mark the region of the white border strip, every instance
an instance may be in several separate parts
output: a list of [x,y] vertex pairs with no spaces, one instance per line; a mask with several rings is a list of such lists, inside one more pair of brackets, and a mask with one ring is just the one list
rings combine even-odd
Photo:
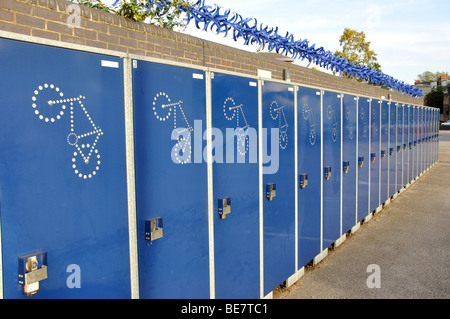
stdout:
[[0,299],[3,299],[3,276],[2,259],[2,239],[1,241],[2,236],[1,232],[2,228],[1,223],[1,206],[0,208]]
[[263,80],[259,80],[258,83],[258,145],[259,153],[258,151],[259,183],[259,229],[260,269],[260,299],[264,298],[264,223],[263,194],[263,154],[262,131],[262,87],[264,84]]
[[323,182],[323,174],[324,176],[323,169],[323,100],[324,90],[320,88],[320,129],[321,135],[320,140],[321,146],[320,144],[321,149],[320,162],[320,250],[322,253],[323,249]]
[[129,241],[130,268],[131,299],[139,299],[139,277],[138,256],[137,233],[137,227],[135,178],[134,138],[133,100],[132,75],[132,61],[128,58],[124,58],[123,61],[124,83],[125,133],[126,143],[126,156],[127,178],[128,215]]
[[295,208],[294,221],[294,234],[295,242],[294,246],[295,251],[294,256],[295,254],[295,271],[298,272],[298,248],[299,250],[298,243],[298,213],[299,215],[298,206],[298,190],[299,186],[298,177],[298,122],[297,114],[298,106],[298,86],[294,86],[294,135],[295,133],[294,140],[294,172],[294,193],[295,199],[294,204]]
[[208,198],[208,222],[209,244],[209,266],[210,272],[209,276],[210,280],[210,299],[215,299],[215,269],[214,246],[214,219],[213,184],[213,171],[212,148],[212,107],[211,72],[205,72],[206,98],[206,124],[207,146],[207,176]]

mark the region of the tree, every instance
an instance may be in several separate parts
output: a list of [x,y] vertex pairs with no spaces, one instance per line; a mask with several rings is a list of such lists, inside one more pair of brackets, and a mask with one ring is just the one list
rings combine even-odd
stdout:
[[[376,70],[381,72],[381,67],[377,60],[377,55],[374,51],[370,49],[371,42],[366,41],[366,36],[363,31],[359,32],[353,29],[345,28],[343,33],[339,41],[342,47],[342,51],[336,51],[334,55],[340,56],[346,58],[349,62],[368,67]],[[349,77],[344,72],[343,76]]]
[[446,75],[449,79],[450,77],[450,76],[449,72],[439,72],[439,71],[434,73],[430,71],[425,71],[417,76],[419,81],[423,83],[426,82],[437,81],[441,75]]
[[439,85],[436,89],[432,89],[430,92],[426,94],[424,98],[425,104],[427,106],[433,107],[441,109],[441,113],[442,112],[444,100],[444,89],[443,87]]
[[[112,7],[106,5],[100,0],[73,0],[80,4],[99,9],[119,15],[137,21],[144,22],[168,29],[184,28],[185,24],[182,18],[183,14],[193,6],[192,1],[170,0],[171,1],[156,1],[150,2],[146,0],[118,0],[113,3]],[[158,2],[159,6],[154,3]]]

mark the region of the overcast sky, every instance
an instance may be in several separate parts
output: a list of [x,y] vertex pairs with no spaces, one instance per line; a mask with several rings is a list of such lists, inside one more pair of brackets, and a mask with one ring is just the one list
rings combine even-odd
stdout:
[[[258,22],[271,27],[278,27],[282,34],[288,32],[294,35],[295,40],[302,39],[308,39],[310,43],[331,51],[340,50],[339,39],[345,28],[349,28],[365,32],[367,40],[371,42],[371,48],[376,53],[383,72],[395,78],[411,84],[417,79],[417,75],[425,71],[450,71],[450,0],[375,0],[369,1],[357,0],[207,0],[206,4],[211,5],[216,4],[239,14],[245,18],[256,18]],[[225,38],[210,31],[206,32],[196,29],[192,22],[184,32],[213,41],[251,51],[257,51],[257,46],[243,46],[242,42],[234,42],[231,37]],[[304,61],[298,64],[307,65]]]

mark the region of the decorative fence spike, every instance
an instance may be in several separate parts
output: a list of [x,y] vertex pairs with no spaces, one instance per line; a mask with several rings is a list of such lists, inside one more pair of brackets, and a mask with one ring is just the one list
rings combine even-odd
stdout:
[[[295,59],[306,60],[329,70],[341,74],[342,73],[393,89],[402,92],[407,95],[415,97],[423,96],[422,90],[398,80],[376,70],[350,62],[346,58],[337,56],[330,51],[326,51],[323,47],[316,48],[316,43],[310,46],[308,39],[294,41],[294,36],[288,32],[283,36],[278,34],[278,27],[274,28],[258,23],[255,18],[244,18],[238,14],[224,9],[216,4],[214,6],[206,5],[205,0],[198,0],[193,6],[189,7],[180,6],[180,9],[186,13],[186,23],[194,22],[196,27],[204,31],[211,31],[217,34],[223,34],[226,38],[231,31],[233,40],[238,41],[241,37],[246,45],[262,45],[262,49],[267,48],[270,52],[274,51],[280,54],[288,55]],[[168,0],[147,0],[149,5],[155,5],[160,9],[168,8],[172,1]]]

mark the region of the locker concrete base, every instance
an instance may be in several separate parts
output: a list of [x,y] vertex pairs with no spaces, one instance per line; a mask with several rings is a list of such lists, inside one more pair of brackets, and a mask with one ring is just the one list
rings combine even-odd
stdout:
[[388,199],[383,203],[383,207],[387,206],[387,204],[388,206],[391,201],[390,197],[389,199]]
[[313,262],[314,267],[316,265],[325,258],[328,254],[328,248],[327,248],[324,250],[315,257],[314,256]]
[[335,248],[342,244],[346,239],[346,234],[343,235],[334,242],[334,248]]
[[382,209],[383,208],[381,204],[380,206],[379,206],[375,209],[374,214],[375,214],[379,213]]
[[360,229],[361,225],[362,224],[358,223],[352,227],[350,231],[351,234],[353,234]]
[[291,286],[300,279],[304,275],[305,271],[304,272],[304,267],[303,267],[286,280],[286,287],[290,287]]
[[364,218],[363,222],[365,223],[369,221],[373,217],[373,213],[372,212],[370,213]]

